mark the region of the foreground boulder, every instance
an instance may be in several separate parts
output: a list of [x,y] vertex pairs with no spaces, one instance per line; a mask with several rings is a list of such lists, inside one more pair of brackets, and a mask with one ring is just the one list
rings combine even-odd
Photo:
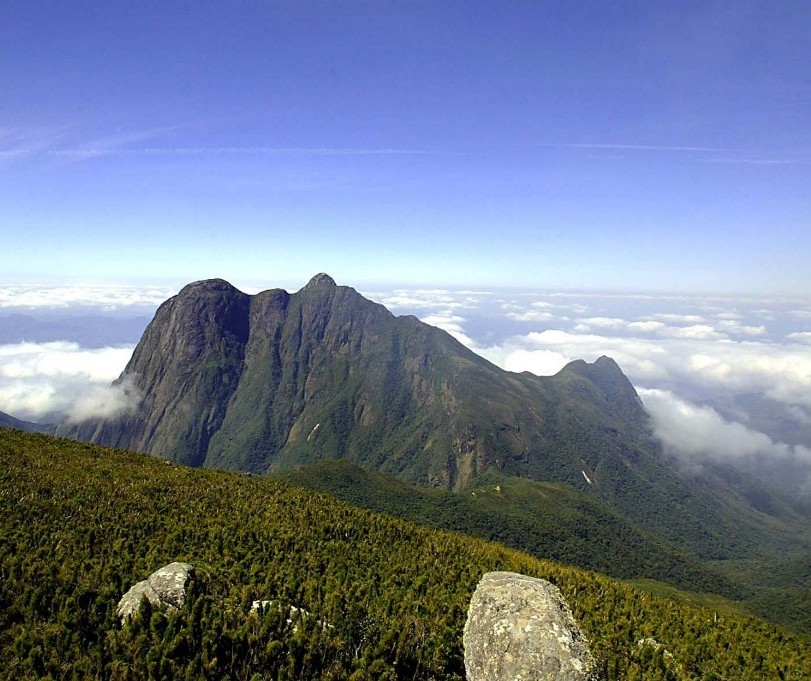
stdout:
[[191,564],[179,562],[173,562],[152,573],[147,579],[140,582],[131,587],[118,603],[118,615],[122,622],[128,617],[137,613],[143,599],[145,596],[154,607],[164,607],[170,611],[179,610],[185,603],[189,586],[194,577],[194,569]]
[[472,597],[464,630],[464,654],[467,681],[593,681],[597,679],[594,660],[588,648],[586,639],[577,625],[569,608],[557,587],[544,580],[508,572],[492,572],[484,575]]

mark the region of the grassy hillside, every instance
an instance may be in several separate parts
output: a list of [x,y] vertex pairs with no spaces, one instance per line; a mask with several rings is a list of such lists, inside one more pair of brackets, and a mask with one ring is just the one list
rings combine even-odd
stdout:
[[[381,473],[365,470],[342,460],[330,460],[275,475],[278,479],[335,496],[349,503],[433,528],[449,530],[499,542],[536,556],[604,573],[610,576],[647,585],[647,580],[657,580],[653,592],[673,594],[687,602],[723,603],[724,599],[735,599],[739,611],[745,609],[776,623],[811,635],[811,554],[804,552],[778,551],[762,558],[703,562],[637,528],[604,505],[564,485],[503,476],[492,470],[481,477],[473,488],[456,493],[445,490],[418,488]],[[661,582],[690,592],[681,594]]]
[[[811,679],[811,641],[753,618],[686,606],[595,574],[557,565],[484,541],[424,528],[344,504],[330,497],[257,477],[187,468],[139,455],[15,431],[0,431],[0,674],[3,678],[376,679],[450,679],[463,677],[461,636],[468,600],[481,574],[494,569],[512,570],[549,579],[560,586],[586,632],[608,679]],[[152,611],[122,628],[116,623],[115,606],[122,592],[157,568],[175,559],[194,563],[200,576],[185,610],[172,615]],[[253,599],[274,599],[281,605],[260,617],[249,612]],[[311,613],[289,624],[283,614],[290,603]],[[636,643],[654,637],[664,648]]]
[[600,572],[622,579],[645,577],[667,582],[688,590],[723,594],[731,598],[742,598],[746,593],[741,587],[704,566],[696,559],[646,534],[599,502],[564,485],[504,476],[492,471],[479,478],[472,488],[456,493],[441,489],[426,489],[407,484],[389,476],[360,468],[342,460],[329,460],[277,475],[279,479],[319,491],[330,493],[347,502],[433,528],[457,531],[468,535],[497,541],[539,557]]

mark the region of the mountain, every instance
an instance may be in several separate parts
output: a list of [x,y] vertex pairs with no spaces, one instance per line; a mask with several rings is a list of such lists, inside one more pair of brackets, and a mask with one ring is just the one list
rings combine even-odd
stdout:
[[[259,477],[173,465],[154,458],[21,431],[1,430],[0,439],[0,679],[86,678],[91,679],[463,679],[462,632],[471,595],[484,572],[504,569],[549,580],[560,588],[590,643],[605,680],[737,679],[811,679],[811,640],[740,612],[728,603],[696,608],[589,572],[554,564],[492,543],[429,529],[345,504],[331,497]],[[131,585],[174,559],[194,565],[198,577],[182,610],[171,612],[144,607],[139,617],[121,626],[115,604]],[[278,606],[252,613],[253,600],[273,600]]]
[[56,426],[49,424],[42,424],[21,420],[0,411],[0,428],[23,430],[29,432],[53,433]]
[[261,472],[291,468],[337,457],[420,485],[462,490],[490,469],[507,476],[562,483],[600,500],[631,523],[703,558],[721,559],[801,550],[808,547],[808,519],[790,506],[774,505],[774,515],[754,508],[746,496],[717,477],[695,485],[666,459],[635,390],[614,361],[604,356],[592,364],[576,360],[551,378],[505,372],[469,350],[446,333],[409,316],[399,317],[321,273],[295,294],[277,288],[251,296],[218,279],[192,283],[159,307],[119,381],[132,388],[133,411],[115,419],[63,425],[58,434],[165,457],[188,465]]
[[96,314],[68,315],[44,311],[33,314],[24,314],[20,313],[0,314],[0,344],[28,342],[33,343],[41,343],[55,341],[75,342],[85,348],[99,348],[108,346],[129,344],[136,342],[149,322],[149,318],[144,316],[119,316]]
[[159,308],[125,370],[144,397],[135,412],[116,421],[91,421],[71,431],[70,426],[59,431],[97,442],[156,454],[189,464],[258,471],[340,456],[393,473],[420,484],[460,488],[491,464],[510,474],[566,478],[571,484],[587,484],[576,451],[560,456],[548,421],[599,420],[605,431],[588,435],[590,439],[615,447],[620,428],[633,430],[625,439],[635,437],[646,417],[632,388],[614,362],[604,357],[592,366],[576,362],[554,379],[506,373],[467,349],[444,332],[409,317],[397,317],[350,288],[337,286],[327,275],[317,275],[297,294],[275,289],[248,297],[220,279],[191,284]]

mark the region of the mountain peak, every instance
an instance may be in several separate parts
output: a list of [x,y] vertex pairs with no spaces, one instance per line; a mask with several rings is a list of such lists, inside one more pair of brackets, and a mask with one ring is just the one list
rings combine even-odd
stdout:
[[336,287],[337,285],[332,277],[325,273],[319,273],[312,277],[305,287],[305,290],[321,286]]
[[181,293],[195,291],[223,291],[238,290],[229,282],[220,278],[213,278],[193,282],[188,284],[181,289]]
[[616,375],[624,377],[623,373],[616,361],[607,356],[603,355],[593,362],[588,362],[582,359],[572,360],[564,369],[572,371],[589,378],[599,375],[603,376]]
[[615,360],[605,355],[601,355],[598,359],[594,361],[593,365],[596,370],[598,368],[605,372],[612,372],[615,374],[622,374],[624,375],[621,369]]
[[624,413],[626,417],[635,418],[644,413],[642,403],[633,386],[614,359],[604,355],[593,362],[589,363],[583,360],[573,360],[560,372],[571,371],[593,383],[614,406],[618,413]]

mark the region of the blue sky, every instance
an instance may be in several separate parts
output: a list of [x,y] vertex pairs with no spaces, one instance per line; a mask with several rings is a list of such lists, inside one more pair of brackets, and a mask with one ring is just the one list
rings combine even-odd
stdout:
[[241,286],[298,288],[318,270],[356,287],[380,284],[811,295],[811,70],[811,6],[803,2],[362,2],[6,2],[0,10],[0,277],[8,282],[181,282],[220,275]]

